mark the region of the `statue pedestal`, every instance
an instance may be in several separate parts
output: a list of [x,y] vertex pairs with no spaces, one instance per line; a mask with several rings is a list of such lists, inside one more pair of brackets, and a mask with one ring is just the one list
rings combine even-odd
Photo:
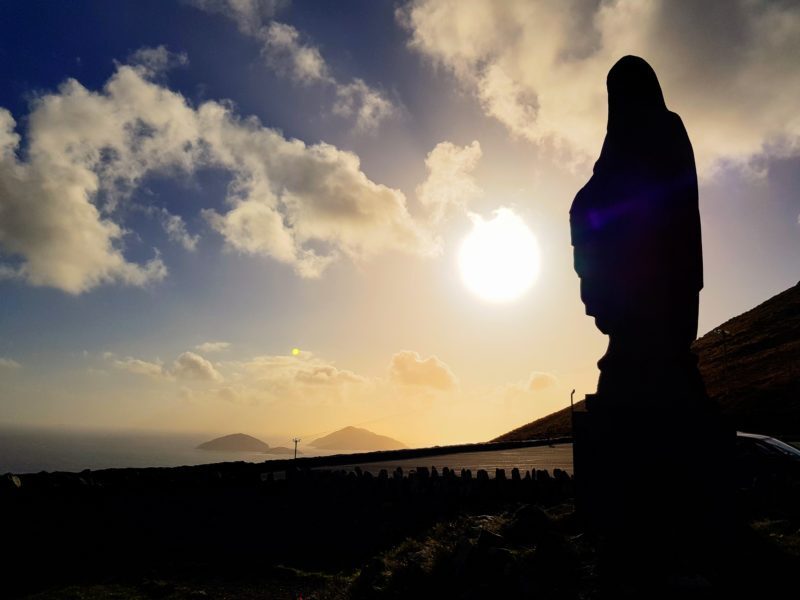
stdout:
[[679,409],[649,408],[618,403],[604,403],[601,397],[589,396],[586,403],[588,410],[574,412],[574,466],[577,508],[588,530],[596,538],[608,567],[646,572],[692,572],[706,564],[732,530],[733,491],[729,485],[735,433],[709,404],[691,410],[684,405]]

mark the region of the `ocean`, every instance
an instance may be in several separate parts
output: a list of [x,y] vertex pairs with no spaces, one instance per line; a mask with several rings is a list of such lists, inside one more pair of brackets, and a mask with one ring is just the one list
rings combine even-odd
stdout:
[[[87,469],[95,470],[109,468],[140,467],[167,467],[236,461],[259,462],[284,458],[288,456],[245,452],[218,452],[196,449],[196,445],[218,436],[211,434],[75,431],[0,426],[0,474],[9,472],[18,474],[52,471],[78,472]],[[571,444],[553,447],[539,447],[487,452],[476,452],[360,464],[366,470],[376,473],[383,468],[392,471],[399,466],[406,470],[419,466],[460,468],[485,469],[493,474],[496,468],[505,468],[508,472],[516,466],[522,470],[534,468],[551,470],[555,467],[572,472]],[[315,456],[346,452],[322,451],[302,446],[298,449],[303,456]],[[280,441],[267,439],[263,440],[273,446],[286,444]]]
[[83,431],[6,427],[0,427],[0,473],[30,473],[44,471],[77,471],[127,467],[166,467],[204,464],[239,460],[257,462],[286,456],[255,453],[216,452],[196,449],[197,445],[217,436],[213,435],[174,433],[119,432]]

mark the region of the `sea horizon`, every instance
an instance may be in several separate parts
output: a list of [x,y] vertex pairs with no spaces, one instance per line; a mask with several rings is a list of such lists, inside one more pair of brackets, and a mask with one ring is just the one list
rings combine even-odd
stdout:
[[[285,458],[291,455],[254,452],[223,452],[197,449],[198,445],[226,433],[208,433],[105,429],[68,427],[56,427],[0,424],[0,473],[19,474],[56,471],[75,472],[113,468],[175,467],[238,461],[257,462]],[[255,436],[273,447],[289,446],[285,439],[276,436]],[[298,448],[298,456],[320,456],[333,452],[302,446]]]

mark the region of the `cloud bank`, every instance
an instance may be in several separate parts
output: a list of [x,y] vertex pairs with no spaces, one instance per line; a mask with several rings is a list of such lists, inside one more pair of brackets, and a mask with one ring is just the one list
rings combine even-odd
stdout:
[[[133,262],[124,255],[125,230],[116,209],[148,174],[192,173],[210,166],[227,171],[232,177],[224,211],[206,210],[202,214],[230,249],[243,253],[264,256],[292,266],[302,277],[318,277],[329,264],[343,256],[356,261],[392,249],[427,255],[436,250],[427,232],[411,219],[403,192],[372,182],[361,170],[358,156],[325,143],[309,145],[262,125],[256,118],[239,118],[227,104],[210,100],[194,108],[183,96],[150,79],[156,67],[171,61],[150,55],[149,66],[121,64],[100,91],[89,90],[74,79],[67,79],[57,91],[35,99],[27,118],[27,147],[23,157],[15,121],[8,111],[0,107],[0,253],[2,277],[18,277],[34,285],[51,286],[76,295],[110,281],[139,286],[163,279],[168,271],[156,250],[147,262]],[[180,218],[162,212],[162,224],[169,237],[191,251],[198,241]]]
[[354,119],[357,131],[374,131],[386,119],[398,113],[398,109],[385,93],[368,85],[359,77],[347,82],[336,79],[319,48],[307,39],[292,25],[272,20],[282,2],[271,2],[259,3],[254,0],[192,0],[188,3],[204,11],[225,16],[234,21],[242,33],[259,41],[261,45],[261,53],[266,63],[279,74],[303,85],[321,85],[333,89],[336,99],[332,107],[333,114]]
[[472,174],[483,154],[478,141],[474,141],[469,145],[461,147],[446,141],[438,143],[427,156],[425,162],[428,173],[426,180],[415,189],[417,198],[426,211],[428,219],[433,223],[438,223],[457,210],[466,210],[470,202],[476,199],[483,193]]
[[627,54],[637,54],[650,62],[659,76],[669,107],[681,115],[692,138],[700,168],[706,171],[722,160],[744,163],[756,155],[796,155],[800,147],[800,121],[797,117],[797,99],[800,95],[800,71],[795,58],[800,54],[800,4],[762,0],[711,0],[707,2],[611,0],[597,2],[508,0],[499,3],[491,0],[412,0],[397,10],[398,21],[410,32],[409,46],[451,74],[475,97],[486,114],[502,123],[516,136],[551,147],[579,162],[598,155],[606,124],[605,76],[615,61]]

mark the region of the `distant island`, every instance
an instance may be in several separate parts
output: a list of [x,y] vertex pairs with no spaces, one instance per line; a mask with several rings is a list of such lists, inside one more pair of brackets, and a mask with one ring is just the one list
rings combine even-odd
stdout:
[[366,451],[404,449],[408,447],[401,442],[392,438],[376,434],[365,429],[349,426],[313,441],[309,445],[318,449]]
[[278,448],[270,449],[269,445],[262,441],[252,436],[241,433],[236,433],[217,438],[201,444],[196,448],[202,450],[232,452],[250,452],[273,453],[283,453],[284,448]]

